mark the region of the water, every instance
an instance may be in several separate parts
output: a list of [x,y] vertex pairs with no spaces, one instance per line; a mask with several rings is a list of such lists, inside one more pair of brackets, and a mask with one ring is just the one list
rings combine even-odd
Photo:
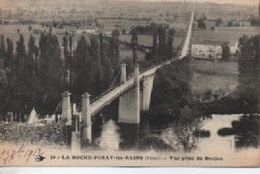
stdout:
[[[237,141],[237,135],[223,136],[218,135],[218,130],[222,128],[232,128],[231,121],[239,120],[242,115],[240,113],[235,115],[212,115],[212,118],[202,119],[195,123],[186,125],[178,124],[172,121],[162,121],[147,119],[143,119],[140,125],[134,125],[120,124],[113,118],[105,118],[105,116],[97,120],[95,120],[93,126],[97,126],[99,128],[93,137],[97,146],[102,149],[111,150],[144,150],[169,151],[183,152],[187,151],[208,153],[220,151],[222,152],[238,152],[256,149],[258,147],[248,146],[238,146]],[[201,137],[201,138],[193,136],[193,131],[197,128],[210,131],[210,137]],[[220,147],[222,148],[215,148]]]

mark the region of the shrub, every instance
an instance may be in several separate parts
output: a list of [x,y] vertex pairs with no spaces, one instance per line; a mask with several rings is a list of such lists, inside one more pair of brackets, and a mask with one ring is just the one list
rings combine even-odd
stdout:
[[219,134],[217,135],[223,136],[227,136],[234,135],[235,132],[233,128],[223,128],[219,129],[217,133]]
[[197,130],[193,132],[193,135],[197,137],[203,137],[201,138],[206,137],[210,137],[211,134],[209,130]]

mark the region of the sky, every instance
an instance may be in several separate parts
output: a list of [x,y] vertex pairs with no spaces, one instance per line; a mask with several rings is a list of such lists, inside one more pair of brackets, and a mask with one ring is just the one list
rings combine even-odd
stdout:
[[[225,3],[240,4],[259,4],[259,0],[187,0],[185,1],[194,2],[208,2],[221,3]],[[182,2],[186,0],[143,0],[146,1],[182,1]]]

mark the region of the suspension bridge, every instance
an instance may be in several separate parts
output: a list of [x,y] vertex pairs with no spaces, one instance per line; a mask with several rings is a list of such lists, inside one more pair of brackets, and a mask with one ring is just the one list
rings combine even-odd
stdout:
[[[81,114],[83,126],[82,134],[83,134],[82,138],[84,142],[88,142],[88,143],[92,141],[92,127],[91,118],[99,113],[103,109],[114,101],[119,98],[118,113],[118,122],[129,124],[139,124],[140,120],[140,111],[148,111],[149,109],[151,99],[151,95],[153,88],[153,83],[155,74],[158,69],[170,64],[183,58],[187,56],[189,52],[192,29],[193,24],[194,20],[194,13],[195,9],[194,7],[191,13],[189,24],[182,48],[180,56],[177,58],[169,60],[164,62],[159,65],[156,65],[140,73],[138,64],[135,66],[133,75],[127,77],[126,69],[126,65],[124,64],[121,65],[121,70],[120,77],[121,83],[115,86],[112,86],[111,88],[94,99],[90,100],[90,96],[86,91],[82,96],[82,107]],[[70,125],[72,124],[72,120],[70,96],[71,95],[68,91],[63,94],[62,107],[62,117],[67,119],[67,124]],[[72,134],[72,143],[76,142],[77,137],[80,137],[77,131]]]

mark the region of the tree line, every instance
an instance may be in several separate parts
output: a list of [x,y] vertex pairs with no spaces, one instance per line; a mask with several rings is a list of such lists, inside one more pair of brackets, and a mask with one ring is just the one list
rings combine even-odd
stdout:
[[66,33],[62,39],[62,43],[60,44],[57,36],[50,31],[41,33],[38,43],[33,35],[31,35],[27,44],[22,34],[19,35],[19,39],[16,43],[15,48],[12,40],[2,35],[0,39],[0,61],[3,65],[2,69],[5,71],[6,81],[1,84],[0,92],[1,98],[0,115],[5,115],[9,112],[13,112],[16,120],[25,121],[24,115],[29,114],[34,106],[38,113],[42,115],[52,114],[57,111],[57,106],[62,99],[61,95],[66,89],[72,92],[72,101],[79,103],[82,94],[86,91],[90,93],[94,97],[106,89],[110,86],[115,74],[119,72],[119,31],[114,31],[110,40],[105,42],[101,33],[97,36],[86,36],[82,35],[78,41],[75,50],[73,47],[73,36]]
[[173,47],[175,32],[175,30],[167,25],[151,23],[151,27],[153,39],[152,49],[146,54],[146,60],[152,61],[157,63],[160,62],[170,59],[175,55]]
[[240,99],[244,102],[245,107],[249,107],[247,109],[252,112],[256,110],[257,104],[259,108],[260,81],[259,83],[260,68],[259,47],[259,43],[260,35],[250,36],[252,37],[245,36],[241,37],[239,41],[240,47],[240,52],[238,64],[239,75],[238,82],[238,90],[240,95]]

